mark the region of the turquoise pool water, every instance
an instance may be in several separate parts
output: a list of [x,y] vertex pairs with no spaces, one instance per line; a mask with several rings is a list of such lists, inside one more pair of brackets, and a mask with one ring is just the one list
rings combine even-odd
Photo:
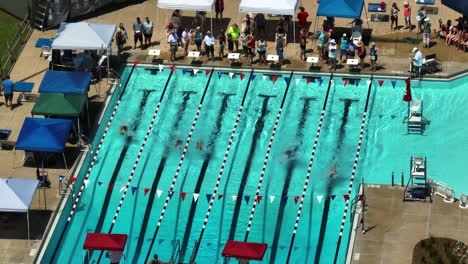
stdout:
[[[171,198],[153,247],[149,248],[166,197],[184,147],[179,141],[185,142],[209,76],[202,70],[195,76],[177,69],[172,76],[153,129],[118,217],[111,233],[129,234],[129,239],[125,249],[126,263],[143,263],[148,252],[159,254],[161,260],[168,261],[178,247],[179,262],[188,262],[198,239],[208,206],[207,195],[212,193],[236,116],[244,94],[250,73],[246,71],[244,81],[236,74],[232,80],[227,73],[219,77],[215,71],[208,86],[202,110]],[[370,95],[367,124],[353,191],[354,196],[362,179],[367,183],[390,183],[391,173],[408,175],[410,155],[425,155],[428,160],[428,177],[443,182],[458,192],[468,192],[468,181],[464,180],[463,165],[468,137],[463,129],[467,113],[464,106],[468,96],[462,86],[467,77],[450,82],[413,82],[413,99],[424,99],[424,115],[430,122],[423,136],[406,134],[406,124],[402,122],[407,112],[407,104],[401,100],[406,89],[403,81],[398,81],[394,89],[388,78],[380,88],[375,79]],[[137,67],[131,76],[120,106],[77,209],[69,225],[64,229],[70,202],[56,228],[42,263],[83,263],[82,247],[87,232],[108,232],[116,209],[122,194],[121,189],[126,183],[153,114],[169,74],[169,69],[154,74],[142,67]],[[368,88],[364,77],[358,85],[350,84],[344,86],[341,77],[335,77],[330,90],[323,126],[300,223],[289,263],[332,263],[334,255],[345,203],[342,195],[347,192]],[[267,263],[285,263],[290,244],[298,206],[293,197],[301,195],[313,142],[330,77],[323,77],[322,86],[318,81],[307,83],[303,78],[297,85],[295,80],[303,75],[294,75],[289,88],[260,194],[263,198],[257,207],[248,241],[269,244],[264,260]],[[261,73],[254,73],[257,77],[252,80],[244,105],[244,109],[218,193],[225,196],[216,199],[196,259],[197,264],[222,263],[221,252],[227,239],[243,241],[265,154],[278,110],[286,90],[285,73],[274,84],[270,78],[264,80]],[[351,222],[348,218],[338,263],[344,263]],[[77,182],[81,183],[90,161],[86,159]],[[90,263],[97,263],[101,253],[96,251],[90,254]],[[109,110],[97,134],[101,135],[112,110]],[[121,135],[118,128],[124,124],[129,126],[128,134]],[[334,164],[337,172],[336,178],[327,177]],[[130,69],[126,69],[122,80],[128,78]],[[99,263],[109,263],[109,258],[103,257]],[[115,95],[110,104],[111,108],[117,100]],[[200,195],[195,203],[194,193]]]

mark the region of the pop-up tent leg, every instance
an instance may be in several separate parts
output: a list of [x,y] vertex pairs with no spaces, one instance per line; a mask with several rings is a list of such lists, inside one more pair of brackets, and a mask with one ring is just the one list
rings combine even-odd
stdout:
[[65,154],[63,151],[62,154],[65,166],[67,171],[69,170],[66,159]]
[[28,240],[28,249],[30,246],[30,231],[29,216],[29,210],[28,208],[27,215],[27,224]]

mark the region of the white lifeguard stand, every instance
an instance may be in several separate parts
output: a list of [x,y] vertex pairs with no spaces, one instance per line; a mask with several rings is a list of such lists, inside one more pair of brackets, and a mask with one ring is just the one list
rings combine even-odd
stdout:
[[405,189],[404,201],[417,201],[426,202],[428,196],[431,202],[430,193],[427,177],[427,159],[424,157],[411,157],[410,164],[410,178],[408,183]]
[[413,100],[409,102],[408,107],[408,117],[407,130],[408,134],[418,134],[422,135],[424,131],[424,127],[423,106],[423,101],[421,100]]

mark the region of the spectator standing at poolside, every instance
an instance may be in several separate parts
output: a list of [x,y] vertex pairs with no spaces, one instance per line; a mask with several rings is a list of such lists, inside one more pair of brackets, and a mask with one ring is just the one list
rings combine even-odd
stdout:
[[255,55],[255,42],[254,37],[250,34],[249,33],[247,40],[248,49],[249,59],[249,66],[252,66],[253,63],[253,59]]
[[324,40],[326,33],[322,30],[321,30],[317,40],[317,49],[319,53],[320,59],[323,59],[324,57],[322,53],[323,40]]
[[304,7],[299,7],[300,12],[299,12],[297,17],[298,19],[298,24],[301,29],[304,28],[306,28],[307,24],[307,19],[309,15],[308,12],[306,12]]
[[300,46],[301,52],[300,57],[301,55],[301,60],[306,61],[307,57],[306,52],[306,46],[307,42],[308,32],[306,28],[307,27],[302,27],[300,31],[300,36],[299,34],[300,40]]
[[[204,38],[203,43],[205,44],[205,48],[208,61],[213,60],[214,62],[214,52],[215,38],[211,33],[211,31],[207,31],[207,32]],[[211,54],[211,59],[210,57]]]
[[[392,31],[398,29],[398,14],[400,10],[397,6],[396,2],[395,4],[394,2],[391,9],[391,29]],[[395,27],[392,26],[395,24]]]
[[418,13],[417,17],[419,33],[423,32],[422,31],[422,28],[424,21],[426,17],[425,7],[423,6],[421,6],[418,11]]
[[190,43],[190,39],[191,33],[188,28],[189,27],[185,27],[184,31],[182,32],[182,36],[184,51],[184,56],[187,56],[188,54],[188,48]]
[[342,63],[343,62],[342,57],[345,56],[345,60],[347,58],[346,53],[346,47],[348,42],[346,33],[344,33],[340,41],[340,63]]
[[7,108],[8,107],[12,108],[12,103],[14,87],[14,82],[10,80],[10,78],[8,74],[2,83],[2,86],[0,91],[3,91],[5,100],[5,104]]
[[354,59],[356,50],[356,46],[354,44],[351,39],[350,39],[347,44],[346,49],[346,59]]
[[227,39],[228,47],[228,51],[229,53],[233,53],[234,51],[234,43],[232,39],[232,37],[230,33],[227,33]]
[[140,17],[138,17],[136,18],[136,22],[133,26],[134,34],[134,48],[132,49],[136,49],[137,40],[138,41],[140,41],[140,48],[143,49],[143,36],[142,34],[143,26],[141,22]]
[[360,63],[361,69],[364,69],[364,61],[367,54],[367,52],[364,43],[361,41],[360,41],[355,45],[359,48],[357,50],[358,56],[360,59]]
[[201,52],[202,40],[203,42],[202,33],[200,31],[200,27],[197,27],[195,31],[193,31],[193,41],[192,45],[196,45],[197,51],[200,52]]
[[410,72],[412,77],[415,76],[419,76],[420,78],[420,70],[422,66],[423,62],[423,55],[421,51],[416,47],[411,51],[415,54],[413,58],[410,57],[411,62],[410,65]]
[[118,51],[119,56],[122,51],[125,43],[126,43],[126,39],[123,33],[122,29],[118,28],[116,34],[116,42],[118,50]]
[[330,69],[331,70],[335,71],[336,69],[336,65],[337,49],[337,45],[335,39],[331,39],[328,49],[328,54]]
[[277,36],[276,43],[276,48],[277,54],[279,58],[279,61],[280,65],[283,65],[284,54],[284,50],[285,42],[283,37],[281,34]]
[[267,41],[262,37],[259,38],[257,45],[257,49],[259,56],[259,62],[265,64],[267,64],[266,57]]
[[181,15],[180,10],[177,9],[172,13],[171,20],[175,28],[178,28],[181,24]]
[[330,29],[328,34],[327,32],[324,36],[322,44],[321,53],[323,57],[323,60],[327,60],[328,58],[328,47],[330,43],[330,38],[332,30],[333,29]]
[[431,27],[430,18],[428,17],[426,17],[424,21],[423,28],[423,44],[425,48],[430,48],[430,41]]
[[216,0],[215,3],[215,9],[216,15],[216,19],[218,19],[219,14],[220,16],[220,18],[223,19],[224,4],[224,0]]
[[242,26],[241,28],[242,32],[247,32],[245,31],[251,32],[252,20],[253,19],[251,19],[249,14],[247,14],[246,13],[245,18],[242,19]]
[[241,32],[239,26],[237,24],[233,24],[229,29],[228,32],[231,36],[232,41],[235,47],[236,51],[239,50],[238,47],[238,42],[240,35]]
[[406,1],[405,0],[403,7],[404,5],[403,12],[404,17],[405,21],[405,25],[407,29],[408,28],[411,32],[412,29],[411,20],[411,8],[408,2]]
[[178,37],[174,29],[169,36],[168,38],[168,42],[170,46],[171,57],[171,61],[175,61],[176,59],[176,54],[178,46]]
[[146,47],[148,47],[152,46],[151,44],[151,40],[153,32],[153,22],[148,18],[150,17],[146,17],[146,19],[144,23],[143,22],[144,39],[144,43]]
[[265,14],[259,13],[254,17],[254,19],[255,33],[257,37],[260,37],[265,38],[266,30],[266,24],[267,22],[264,15]]
[[225,33],[223,29],[222,28],[217,38],[219,45],[219,57],[221,61],[224,57],[224,50],[226,42],[226,37]]
[[377,53],[381,51],[380,50],[376,48],[376,46],[375,42],[372,42],[371,46],[369,50],[369,55],[371,67],[371,69],[374,73],[375,72],[377,68],[377,60],[378,56]]

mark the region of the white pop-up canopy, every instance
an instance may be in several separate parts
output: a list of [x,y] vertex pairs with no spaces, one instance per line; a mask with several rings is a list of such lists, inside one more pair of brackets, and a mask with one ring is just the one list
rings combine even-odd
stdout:
[[295,15],[298,3],[298,0],[261,0],[263,1],[255,0],[242,0],[239,8],[240,12],[249,13],[263,13],[277,15],[289,15],[293,16]]
[[5,178],[0,178],[0,212],[27,212],[27,218],[28,242],[30,237],[29,224],[29,208],[32,200],[39,184],[39,180],[29,179]]
[[159,7],[157,8],[168,9],[193,10],[196,11],[204,11],[208,12],[211,11],[214,3],[214,0],[159,0],[157,6]]
[[111,43],[116,30],[116,25],[108,24],[100,24],[84,22],[79,22],[77,23],[61,23],[58,31],[52,44],[52,49],[71,50],[107,50]]

